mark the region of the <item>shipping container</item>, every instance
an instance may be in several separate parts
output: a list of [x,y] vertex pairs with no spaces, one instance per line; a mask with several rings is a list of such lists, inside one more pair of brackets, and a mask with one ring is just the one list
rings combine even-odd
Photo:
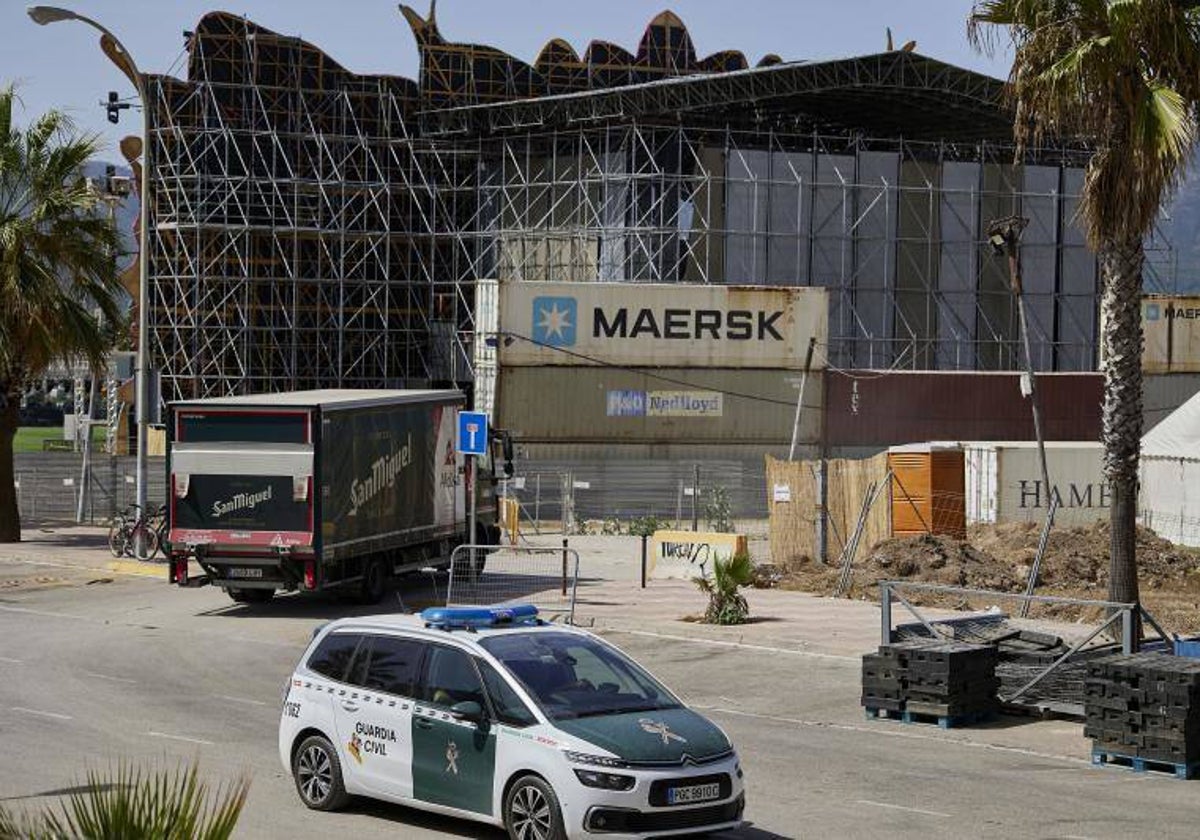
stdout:
[[1143,370],[1148,373],[1200,373],[1200,296],[1170,296],[1148,295],[1142,299],[1142,324],[1144,337]]
[[[653,371],[605,368],[520,367],[500,369],[497,424],[511,431],[522,444],[580,443],[670,445],[713,444],[785,446],[790,444],[802,372],[666,368]],[[798,444],[811,445],[819,439],[822,383],[819,375],[809,375],[805,386]]]
[[[827,341],[827,291],[823,288],[774,288],[750,286],[658,284],[511,282],[500,283],[500,367],[617,365],[655,367],[803,369],[811,339],[824,349]],[[823,366],[824,351],[814,353],[813,366]]]
[[[496,542],[493,459],[483,457],[472,481],[463,482],[463,460],[455,448],[456,422],[465,399],[460,392],[444,390],[324,390],[210,399],[171,404],[168,427],[171,433],[167,462],[171,581],[183,585],[217,584],[238,601],[265,601],[277,590],[357,587],[364,600],[377,601],[389,576],[446,560],[454,546],[468,541],[468,484],[477,495],[477,542]],[[188,561],[198,561],[205,575],[192,578]]]
[[962,449],[956,445],[935,443],[900,446],[889,449],[887,461],[891,473],[892,529],[893,537],[912,536],[926,533],[943,534],[959,539],[965,539],[964,455]]
[[[1036,439],[1029,400],[1022,397],[1019,373],[825,371],[826,414],[825,425],[828,445],[842,447],[895,446],[917,441],[1007,441]],[[1098,440],[1101,433],[1102,374],[1039,373],[1037,379],[1045,439],[1063,441]]]
[[1052,498],[1059,498],[1054,522],[1059,526],[1088,525],[1109,516],[1110,489],[1103,476],[1103,447],[1096,442],[1050,442],[1046,444],[1047,471],[1053,490],[1048,494],[1044,485],[1036,442],[1019,441],[1015,442],[962,442],[965,456],[967,511],[967,522],[1043,522]]

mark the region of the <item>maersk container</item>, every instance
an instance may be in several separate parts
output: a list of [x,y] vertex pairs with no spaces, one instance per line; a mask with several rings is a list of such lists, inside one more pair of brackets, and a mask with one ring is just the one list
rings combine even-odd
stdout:
[[[355,587],[362,600],[377,601],[389,576],[447,560],[454,546],[467,542],[468,498],[462,460],[455,448],[456,419],[465,401],[461,392],[449,390],[320,390],[178,402],[170,405],[167,470],[172,582],[187,586],[208,583],[224,587],[236,601],[267,601],[275,591]],[[489,457],[478,475],[477,542],[496,542],[494,478]],[[195,560],[205,572],[200,578],[189,577],[189,561]]]

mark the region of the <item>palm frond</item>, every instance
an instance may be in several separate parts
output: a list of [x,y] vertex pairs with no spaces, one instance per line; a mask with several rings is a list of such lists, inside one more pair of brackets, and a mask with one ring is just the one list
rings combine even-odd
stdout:
[[1184,160],[1195,140],[1195,124],[1187,104],[1178,92],[1160,83],[1150,82],[1142,102],[1144,106],[1135,117],[1134,137],[1143,148],[1152,149],[1158,158],[1173,164]]
[[248,794],[249,782],[245,777],[214,790],[199,779],[197,765],[148,771],[122,762],[106,773],[89,770],[82,791],[71,794],[61,812],[44,814],[44,824],[49,834],[56,837],[130,838],[151,837],[171,840],[225,840],[231,836]]
[[121,319],[115,259],[121,239],[82,177],[83,167],[100,149],[98,136],[77,134],[70,118],[56,111],[46,113],[21,130],[12,123],[16,94],[12,86],[0,89],[0,382],[9,388],[16,377],[33,375],[55,360],[87,359],[95,363],[105,355],[110,334],[97,323],[92,311],[98,309],[113,324]]
[[1175,0],[984,0],[974,5],[968,28],[973,43],[980,49],[1007,33],[1016,52],[1007,90],[1015,111],[1014,132],[1019,158],[1025,146],[1036,146],[1048,138],[1083,141],[1101,146],[1088,165],[1080,212],[1091,245],[1100,251],[1113,241],[1140,239],[1150,230],[1159,207],[1176,186],[1196,137],[1194,109],[1200,98],[1200,4]]
[[711,578],[697,576],[694,580],[701,592],[709,596],[709,603],[704,619],[707,623],[720,624],[743,624],[749,612],[748,604],[738,590],[754,581],[754,564],[748,554],[739,553],[728,557],[718,557],[714,560]]

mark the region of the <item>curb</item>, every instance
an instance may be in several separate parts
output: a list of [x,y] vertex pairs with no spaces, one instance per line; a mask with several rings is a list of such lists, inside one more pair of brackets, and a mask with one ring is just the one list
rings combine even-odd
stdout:
[[113,573],[166,580],[166,565],[145,561],[129,561],[120,560],[105,563],[105,569]]

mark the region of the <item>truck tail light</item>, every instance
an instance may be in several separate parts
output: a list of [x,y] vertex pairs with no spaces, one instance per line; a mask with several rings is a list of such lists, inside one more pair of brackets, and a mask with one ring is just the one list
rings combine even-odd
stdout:
[[306,501],[310,498],[311,477],[307,476],[293,476],[292,481],[292,493],[293,501],[300,502]]
[[306,589],[311,590],[315,589],[315,563],[313,559],[307,559],[304,565],[304,585]]

